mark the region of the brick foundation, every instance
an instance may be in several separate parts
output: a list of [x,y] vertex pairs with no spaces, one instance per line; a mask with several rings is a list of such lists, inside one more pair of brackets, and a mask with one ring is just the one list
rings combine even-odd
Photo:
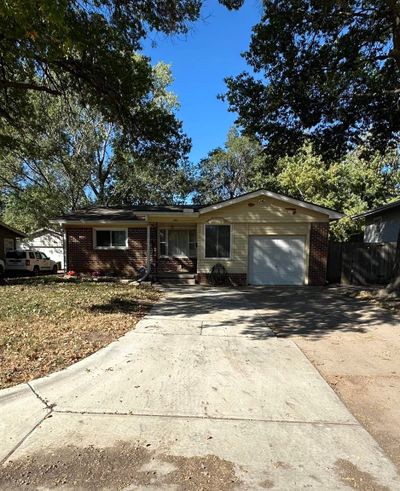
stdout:
[[328,243],[329,223],[312,223],[310,233],[309,262],[309,285],[325,285],[326,283],[327,262],[328,252]]
[[197,269],[197,258],[169,258],[163,257],[158,259],[156,268],[158,273],[172,272],[179,273],[196,273]]
[[[247,274],[245,273],[229,273],[229,277],[231,281],[233,286],[245,286],[247,283]],[[211,275],[208,273],[198,273],[196,277],[197,281],[198,284],[205,285],[212,285],[211,279]]]
[[[85,227],[66,228],[67,242],[67,271],[71,270],[83,273],[99,272],[102,274],[114,274],[124,276],[137,276],[139,268],[147,266],[147,231],[146,227],[136,228],[128,228],[128,249],[124,250],[114,250],[110,249],[100,250],[93,248],[93,229]],[[153,248],[153,257],[154,255],[154,246]]]

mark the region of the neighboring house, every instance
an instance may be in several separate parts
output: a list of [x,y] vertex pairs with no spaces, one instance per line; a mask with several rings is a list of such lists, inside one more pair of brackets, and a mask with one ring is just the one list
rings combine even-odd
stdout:
[[388,204],[372,210],[370,210],[357,216],[356,218],[365,218],[364,241],[366,243],[378,243],[397,242],[397,240],[400,228],[400,200]]
[[42,228],[28,235],[24,240],[20,240],[18,246],[21,249],[27,249],[39,251],[45,253],[51,260],[58,262],[63,270],[64,266],[64,242],[62,233],[52,229],[46,228]]
[[262,189],[232,199],[206,206],[140,206],[128,208],[91,208],[60,217],[55,221],[64,227],[66,238],[67,271],[107,273],[111,271],[121,275],[137,275],[140,269],[152,263],[155,274],[159,277],[169,273],[195,274],[199,283],[207,283],[210,278],[210,270],[217,263],[224,265],[233,283],[239,285],[251,284],[264,285],[324,285],[326,280],[329,222],[343,217],[338,212]]
[[24,233],[13,228],[0,221],[0,259],[4,259],[7,251],[16,249],[17,245],[16,240],[27,236]]

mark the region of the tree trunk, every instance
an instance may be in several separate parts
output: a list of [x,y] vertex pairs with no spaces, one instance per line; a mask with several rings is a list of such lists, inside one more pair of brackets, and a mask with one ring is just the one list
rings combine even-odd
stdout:
[[400,227],[399,229],[397,239],[397,243],[395,257],[394,265],[393,267],[392,278],[390,282],[387,286],[386,289],[389,293],[396,292],[400,292]]

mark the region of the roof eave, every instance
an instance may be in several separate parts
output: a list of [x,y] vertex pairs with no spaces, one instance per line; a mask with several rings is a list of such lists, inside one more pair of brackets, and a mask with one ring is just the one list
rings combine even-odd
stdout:
[[27,234],[24,233],[8,225],[1,221],[0,222],[0,226],[1,226],[7,229],[12,232],[21,237],[27,237]]
[[344,214],[340,213],[339,212],[315,205],[280,194],[265,190],[258,190],[253,192],[228,200],[212,205],[207,206],[199,210],[199,213],[202,214],[217,210],[249,199],[256,198],[259,196],[266,196],[292,204],[307,209],[309,209],[328,216],[330,220],[337,220],[344,217]]
[[190,212],[188,211],[164,212],[158,211],[160,212],[141,212],[137,216],[143,218],[134,220],[130,219],[105,219],[87,219],[83,218],[79,219],[57,218],[50,220],[50,223],[56,223],[62,225],[66,224],[81,223],[99,223],[103,224],[122,223],[139,223],[143,221],[148,221],[152,217],[156,218],[159,217],[171,216],[172,217],[198,217],[200,212],[194,211]]
[[363,213],[356,215],[355,215],[351,218],[355,219],[359,219],[367,217],[381,214],[395,209],[398,208],[400,209],[400,203],[397,202],[392,205],[389,205],[383,206],[373,210],[369,210]]

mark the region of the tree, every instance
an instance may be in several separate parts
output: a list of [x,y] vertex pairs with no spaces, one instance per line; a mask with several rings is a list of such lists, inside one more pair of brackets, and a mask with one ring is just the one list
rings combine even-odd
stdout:
[[[86,0],[82,2],[75,0],[43,0],[39,2],[28,2],[24,0],[0,0],[0,124],[11,124],[22,131],[32,124],[30,92],[46,93],[52,96],[67,96],[71,93],[78,97],[81,105],[88,105],[100,113],[105,120],[122,126],[135,142],[143,138],[160,141],[176,122],[173,116],[156,106],[149,107],[148,100],[154,89],[151,65],[148,58],[135,55],[141,50],[141,42],[148,32],[154,30],[168,34],[188,32],[190,23],[198,18],[202,2],[197,0]],[[242,2],[235,0],[220,0],[229,8],[237,8]]]
[[[124,202],[128,202],[128,197],[132,195],[132,202],[139,196],[147,196],[147,201],[162,197],[162,190],[172,199],[182,191],[183,181],[168,179],[167,173],[184,173],[182,165],[190,148],[190,142],[186,136],[179,132],[162,141],[148,141],[135,144],[126,136],[121,128],[105,121],[98,112],[87,106],[82,107],[76,99],[55,99],[47,94],[30,94],[30,104],[33,109],[32,117],[38,124],[20,138],[20,144],[0,157],[0,189],[5,198],[4,219],[27,231],[47,225],[49,218],[91,204],[106,205],[119,203],[124,191]],[[171,81],[170,67],[160,62],[152,68],[155,88],[152,97],[148,102],[149,106],[162,107],[166,114],[173,114],[177,106],[176,96],[167,89]],[[11,137],[17,130],[10,125],[7,129]],[[160,190],[150,195],[146,188],[153,188]],[[175,191],[168,194],[167,188]]]
[[197,172],[198,176],[196,190],[195,201],[207,204],[213,202],[233,198],[254,188],[253,180],[256,174],[263,165],[265,160],[260,144],[248,137],[240,135],[238,129],[234,127],[229,131],[224,148],[217,148],[211,151],[206,158],[202,159],[198,165]]
[[170,153],[171,149],[167,149],[167,154],[155,149],[151,152],[141,155],[136,155],[128,149],[117,154],[116,159],[119,165],[116,167],[112,191],[112,203],[128,206],[155,204],[182,204],[193,189],[192,171],[186,158],[179,157],[175,159]]
[[[134,56],[140,48],[140,42],[150,28],[168,33],[187,32],[187,22],[195,20],[199,14],[199,2],[195,0],[152,1],[148,0],[119,2],[106,0],[79,2],[68,0],[63,1],[47,0],[39,3],[13,0],[9,2],[2,1],[0,5],[0,28],[2,35],[0,40],[1,64],[0,86],[1,92],[0,115],[3,120],[20,127],[25,120],[29,120],[30,100],[28,96],[29,92],[43,92],[55,96],[64,95],[71,92],[79,95],[80,101],[97,108],[106,119],[125,125],[136,133],[141,126],[141,134],[145,129],[145,125],[140,123],[140,115],[146,107],[146,96],[152,89],[151,67],[147,58]],[[148,130],[157,130],[157,122],[151,129],[150,121],[146,121]]]
[[244,73],[226,79],[228,90],[226,96],[231,111],[238,111],[238,122],[249,134],[257,136],[271,154],[278,158],[288,153],[293,155],[307,140],[312,140],[318,153],[322,154],[325,160],[336,160],[358,145],[368,143],[372,148],[384,152],[393,141],[397,141],[400,124],[400,2],[393,0],[346,0],[342,1],[322,0],[264,0],[262,20],[254,27],[250,46],[244,57],[256,74]]
[[315,151],[311,143],[307,143],[294,155],[281,158],[277,164],[276,186],[280,191],[294,197],[343,212],[346,216],[331,226],[331,231],[337,240],[348,240],[352,234],[360,232],[362,224],[358,221],[354,221],[351,217],[382,204],[400,195],[400,164],[398,152],[389,151],[382,157],[379,151],[365,159],[362,147],[350,152],[340,160],[329,165]]

